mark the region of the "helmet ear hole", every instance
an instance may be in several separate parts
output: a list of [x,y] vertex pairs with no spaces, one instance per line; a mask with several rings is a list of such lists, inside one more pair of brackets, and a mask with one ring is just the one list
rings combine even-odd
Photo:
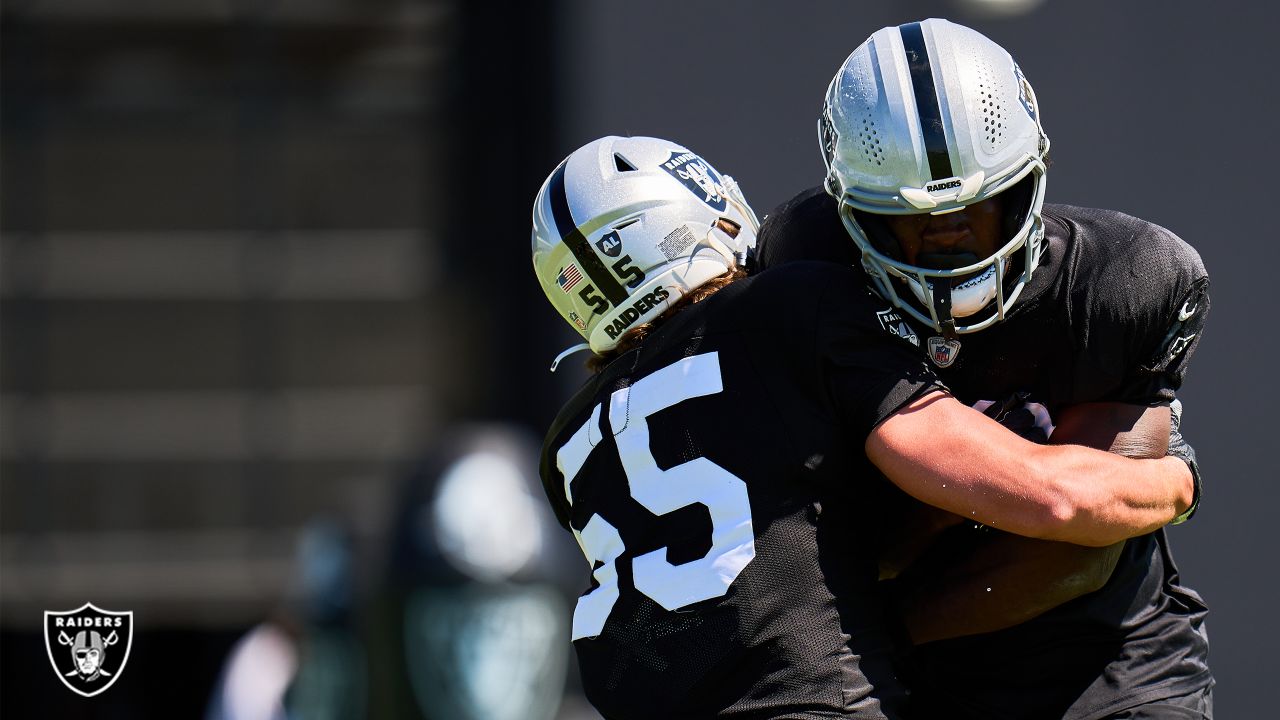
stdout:
[[723,232],[731,238],[736,239],[741,230],[741,225],[730,219],[722,217],[716,220],[714,224],[716,228]]

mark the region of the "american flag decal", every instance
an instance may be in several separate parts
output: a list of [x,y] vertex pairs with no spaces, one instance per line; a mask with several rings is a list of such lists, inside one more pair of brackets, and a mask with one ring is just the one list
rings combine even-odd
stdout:
[[582,280],[582,273],[575,264],[571,264],[561,269],[556,279],[556,283],[567,293],[577,284]]

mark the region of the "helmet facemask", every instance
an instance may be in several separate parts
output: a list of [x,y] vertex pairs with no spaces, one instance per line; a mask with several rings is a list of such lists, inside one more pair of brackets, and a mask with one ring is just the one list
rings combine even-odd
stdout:
[[1034,171],[999,195],[1004,204],[1000,221],[1000,239],[996,251],[983,259],[970,253],[930,256],[930,263],[917,259],[917,265],[908,264],[904,259],[898,239],[890,228],[886,215],[860,210],[841,202],[841,216],[847,230],[863,253],[863,266],[881,295],[920,322],[948,335],[975,332],[1003,319],[1022,291],[1039,262],[1042,250],[1043,226],[1040,210],[1044,189],[1043,174]]
[[[1049,143],[1040,125],[1038,107],[1029,83],[1007,52],[976,31],[937,19],[880,30],[851,54],[830,84],[817,131],[827,169],[826,190],[838,201],[842,222],[862,253],[862,263],[880,294],[908,315],[948,336],[980,330],[1004,318],[1040,261],[1044,229],[1041,217],[1045,186],[1045,159]],[[999,195],[1005,211],[994,253],[984,258],[962,253],[919,256],[908,265],[885,216],[939,215],[962,210]]]

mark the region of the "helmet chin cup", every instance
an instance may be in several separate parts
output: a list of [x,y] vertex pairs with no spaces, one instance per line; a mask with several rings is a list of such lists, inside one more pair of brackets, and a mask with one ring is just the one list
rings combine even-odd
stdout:
[[992,264],[975,276],[957,283],[955,278],[925,278],[923,282],[917,281],[908,281],[908,286],[921,307],[927,307],[939,291],[949,286],[950,315],[957,318],[970,317],[985,308],[995,299],[997,292],[997,274],[996,265]]

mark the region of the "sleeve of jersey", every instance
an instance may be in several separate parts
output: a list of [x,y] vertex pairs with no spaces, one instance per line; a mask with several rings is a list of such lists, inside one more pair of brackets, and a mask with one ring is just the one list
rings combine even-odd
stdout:
[[812,188],[801,193],[777,208],[767,216],[758,234],[755,252],[755,268],[762,270],[796,261],[822,261],[851,266],[861,261],[858,251],[839,218],[838,205],[820,188]]
[[[1131,240],[1129,257],[1109,272],[1112,278],[1089,284],[1088,320],[1082,325],[1089,329],[1085,347],[1096,365],[1113,370],[1119,382],[1110,400],[1146,405],[1171,402],[1181,386],[1189,364],[1201,338],[1210,307],[1209,278],[1197,253],[1173,234],[1155,225],[1148,232]],[[1116,271],[1124,271],[1123,282],[1115,278]]]
[[855,276],[851,272],[847,283],[838,278],[824,290],[817,332],[818,357],[837,419],[850,430],[851,436],[864,440],[879,423],[916,398],[932,390],[947,390],[917,347],[881,328],[878,319],[875,295],[854,285]]
[[563,477],[556,466],[552,446],[560,422],[556,422],[543,445],[540,461],[540,477],[545,493],[558,521],[566,530],[570,530],[570,509],[564,494],[564,486]]

